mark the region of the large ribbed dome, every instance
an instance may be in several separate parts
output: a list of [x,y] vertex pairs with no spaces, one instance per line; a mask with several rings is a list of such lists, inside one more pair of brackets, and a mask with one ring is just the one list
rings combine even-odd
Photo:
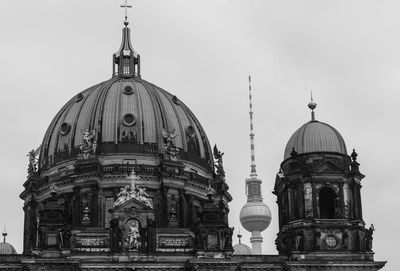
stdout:
[[[46,169],[62,162],[76,159],[79,152],[79,147],[83,139],[83,130],[95,130],[97,145],[96,155],[109,156],[117,154],[142,154],[147,156],[144,160],[149,160],[148,156],[162,153],[164,140],[163,133],[173,131],[175,144],[180,151],[179,155],[181,159],[191,161],[206,168],[210,165],[211,151],[206,135],[200,124],[187,106],[176,97],[159,87],[144,80],[137,76],[133,77],[126,77],[116,76],[111,79],[89,88],[78,94],[69,101],[65,105],[53,119],[45,135],[41,148],[39,165],[39,169]],[[139,157],[135,157],[137,165],[141,162]]]
[[[64,105],[54,118],[46,132],[40,149],[39,164],[39,170],[42,171],[67,162],[71,163],[75,161],[84,148],[85,155],[94,154],[102,165],[115,164],[157,165],[161,154],[172,154],[175,159],[187,161],[211,172],[212,160],[211,149],[205,133],[197,119],[184,103],[175,96],[151,83],[141,79],[140,64],[140,56],[134,51],[130,37],[129,23],[125,20],[122,32],[122,40],[120,48],[113,56],[113,78],[93,86],[77,94]],[[71,168],[67,163],[66,167]]]
[[345,142],[343,138],[337,130],[328,124],[314,120],[308,122],[303,125],[292,135],[287,144],[285,149],[284,158],[285,159],[289,158],[291,153],[293,149],[299,154],[313,152],[334,152],[336,153],[347,154]]

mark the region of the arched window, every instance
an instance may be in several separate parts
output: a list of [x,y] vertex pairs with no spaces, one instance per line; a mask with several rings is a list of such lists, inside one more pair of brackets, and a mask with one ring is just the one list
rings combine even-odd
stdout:
[[332,219],[336,218],[335,206],[336,198],[336,194],[332,189],[328,187],[325,187],[319,190],[319,200],[320,218],[327,219]]

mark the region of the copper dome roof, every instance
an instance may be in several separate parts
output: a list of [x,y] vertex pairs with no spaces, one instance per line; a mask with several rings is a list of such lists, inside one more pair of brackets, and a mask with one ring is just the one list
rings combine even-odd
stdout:
[[252,253],[251,248],[245,244],[239,243],[240,244],[235,244],[233,247],[234,252],[232,253],[235,255],[251,255]]
[[2,234],[3,238],[3,242],[1,243],[0,244],[0,255],[8,255],[17,254],[16,250],[13,245],[10,244],[6,242],[6,238],[7,234],[4,230]]
[[[138,76],[114,76],[109,80],[88,88],[68,101],[56,115],[48,128],[42,143],[39,161],[39,169],[43,170],[66,161],[75,160],[79,152],[79,147],[83,138],[82,130],[95,130],[97,147],[96,154],[102,156],[124,154],[128,155],[143,154],[148,157],[156,156],[163,151],[162,147],[164,142],[163,132],[173,132],[175,136],[175,144],[179,151],[179,158],[184,160],[191,161],[203,168],[210,169],[211,161],[211,149],[204,130],[194,115],[183,102],[176,97],[161,88],[142,79]],[[142,162],[135,157],[137,165]]]
[[333,152],[343,154],[347,154],[345,142],[343,138],[337,130],[328,124],[314,120],[313,120],[306,123],[299,128],[291,137],[286,145],[284,156],[284,160],[285,159],[289,158],[291,153],[293,149],[298,154],[314,152]]
[[1,244],[0,242],[0,255],[10,255],[17,254],[17,253],[14,247],[10,244],[6,242],[2,242]]

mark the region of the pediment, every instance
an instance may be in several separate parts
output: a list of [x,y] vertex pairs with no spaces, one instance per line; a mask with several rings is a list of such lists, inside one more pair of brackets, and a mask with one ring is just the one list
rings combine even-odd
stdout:
[[151,206],[150,206],[144,202],[133,197],[126,200],[122,203],[114,207],[113,210],[115,212],[127,211],[127,210],[131,211],[135,211],[136,209],[137,211],[144,210],[142,211],[152,210]]
[[314,172],[323,173],[343,174],[344,172],[341,168],[337,166],[333,163],[329,161],[327,161],[323,163],[316,168],[315,167]]

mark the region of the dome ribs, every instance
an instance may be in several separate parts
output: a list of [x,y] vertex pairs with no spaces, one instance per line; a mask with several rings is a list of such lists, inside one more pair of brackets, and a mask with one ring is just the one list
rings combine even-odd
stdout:
[[114,142],[116,145],[116,134],[117,132],[116,119],[118,103],[117,99],[119,92],[118,86],[121,82],[114,82],[108,89],[107,94],[104,101],[102,116],[102,126],[101,124],[102,132],[102,142]]
[[154,99],[151,95],[146,89],[141,81],[139,82],[135,82],[137,89],[140,103],[141,107],[141,116],[140,118],[142,127],[142,131],[143,143],[157,143],[158,133],[157,135],[158,120],[156,117],[156,110],[154,106]]
[[82,106],[77,118],[76,119],[76,123],[73,130],[72,142],[71,144],[74,148],[78,148],[80,144],[83,137],[81,131],[84,129],[88,129],[90,121],[91,120],[87,118],[88,115],[92,115],[92,112],[94,108],[95,102],[97,96],[96,93],[100,91],[102,85],[98,85],[90,89],[92,90],[88,93],[83,101]]
[[[150,96],[153,101],[153,104],[157,105],[158,111],[155,107],[154,113],[155,111],[156,116],[160,116],[155,118],[157,120],[161,119],[161,123],[160,124],[158,120],[156,123],[156,132],[157,142],[163,142],[162,129],[168,129],[168,125],[165,120],[164,108],[162,106],[159,99],[158,95],[156,94],[152,84],[149,83],[143,80],[141,80],[141,82],[145,87],[146,85],[146,89]],[[158,144],[158,148],[160,153],[162,152],[162,148],[161,144]],[[162,126],[159,125],[161,124]]]
[[70,103],[66,103],[53,119],[50,124],[46,132],[43,140],[41,146],[39,164],[39,169],[43,168],[47,166],[49,162],[48,160],[49,154],[49,148],[50,140],[56,124],[58,120],[62,114],[67,108],[69,104]]
[[164,90],[160,88],[160,96],[167,113],[167,119],[171,122],[169,126],[172,126],[173,128],[169,128],[169,132],[170,131],[174,129],[175,130],[175,134],[177,135],[175,143],[177,147],[183,149],[183,150],[187,150],[187,145],[186,147],[185,141],[183,137],[185,133],[182,124],[182,122],[176,109],[176,107],[180,105],[174,105],[172,101],[172,95],[168,93]]
[[[186,113],[186,115],[190,115],[190,119],[189,117],[190,125],[195,128],[196,134],[197,145],[199,149],[199,156],[204,159],[206,158],[204,145],[203,144],[202,140],[203,136],[202,137],[201,127],[198,126],[198,122],[192,113],[186,106],[187,105],[183,105],[180,107],[182,111]],[[208,142],[207,140],[207,144],[209,144]]]
[[55,126],[54,125],[54,130],[52,131],[52,135],[51,135],[49,144],[48,151],[52,153],[49,155],[50,163],[48,164],[53,164],[58,162],[58,149],[57,151],[59,136],[60,138],[60,128],[71,108],[75,103],[74,101],[70,100],[67,107],[64,111],[60,116]]
[[310,121],[301,126],[291,137],[288,142],[285,149],[284,159],[289,158],[293,147],[298,154],[304,153],[317,152],[332,152],[336,153],[347,154],[346,146],[342,136],[340,134],[336,129],[328,124],[322,122],[316,121]]
[[[69,132],[67,134],[63,135],[58,131],[56,147],[56,153],[65,155],[70,154],[72,146],[71,145],[71,141],[73,141],[73,131],[75,130],[75,126],[76,120],[84,101],[86,100],[87,96],[87,94],[82,101],[76,102],[71,103],[71,106],[65,116],[61,124],[67,123],[71,127]],[[64,152],[68,152],[69,153],[64,153]]]
[[[102,86],[100,90],[100,94],[98,95],[91,114],[89,124],[89,129],[96,129],[97,133],[97,139],[98,143],[103,142],[103,136],[101,127],[102,127],[103,122],[103,118],[104,106],[106,98],[110,89],[110,86],[115,83],[118,79],[119,78],[114,77],[109,80],[102,83]],[[102,152],[102,145],[98,144],[99,148],[98,146],[97,152],[100,153]],[[97,119],[97,124],[96,122]]]
[[[118,137],[118,142],[124,141],[128,141],[132,143],[141,143],[141,141],[137,138],[141,138],[140,120],[138,117],[139,115],[139,107],[137,91],[133,91],[133,93],[128,95],[124,93],[124,89],[128,86],[135,87],[132,81],[126,80],[121,81],[121,88],[119,96],[120,101],[120,105],[119,107],[120,111],[117,115],[118,119],[117,123],[119,132]],[[133,124],[128,123],[124,118],[130,114],[134,117],[131,123]]]
[[200,132],[199,145],[203,145],[205,147],[204,150],[204,157],[201,158],[207,159],[206,160],[206,161],[210,160],[211,162],[210,168],[212,164],[213,166],[213,158],[212,153],[211,146],[206,135],[205,131],[195,115],[194,116],[193,112],[185,105],[182,106],[184,107],[186,112],[190,115],[195,122],[197,127]]
[[[168,92],[149,82],[145,81],[138,77],[125,77],[115,76],[110,79],[87,89],[72,98],[57,114],[50,125],[43,141],[40,169],[50,169],[56,162],[59,167],[63,161],[70,163],[77,159],[82,138],[82,130],[91,130],[96,129],[97,148],[96,153],[101,157],[100,161],[111,160],[113,155],[122,154],[126,156],[121,163],[126,159],[136,159],[139,163],[154,163],[158,163],[159,154],[163,152],[164,139],[162,134],[163,130],[171,133],[174,129],[176,134],[175,143],[177,147],[182,150],[178,158],[191,163],[194,167],[198,166],[198,170],[211,171],[210,164],[212,154],[206,134],[197,119],[184,103]],[[129,86],[129,90],[124,88]]]

